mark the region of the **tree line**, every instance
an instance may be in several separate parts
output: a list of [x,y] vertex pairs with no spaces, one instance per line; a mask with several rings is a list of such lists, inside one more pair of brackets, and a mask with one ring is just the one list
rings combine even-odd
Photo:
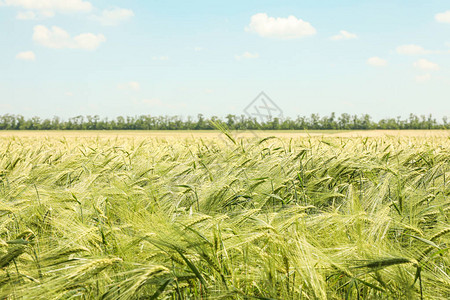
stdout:
[[156,116],[144,115],[133,117],[102,118],[98,115],[92,116],[78,116],[64,120],[58,117],[48,118],[33,117],[29,118],[19,115],[8,114],[0,116],[0,130],[212,130],[216,128],[215,124],[223,124],[231,130],[345,130],[401,129],[449,129],[448,117],[444,117],[440,123],[430,115],[426,116],[417,116],[411,113],[408,118],[403,119],[399,117],[382,119],[374,122],[369,115],[365,114],[359,116],[345,113],[338,116],[333,112],[331,115],[322,117],[317,114],[313,114],[309,117],[301,116],[294,118],[271,118],[259,123],[258,120],[244,115],[239,116],[230,114],[223,118],[213,116],[209,118],[201,114],[196,117],[164,116]]

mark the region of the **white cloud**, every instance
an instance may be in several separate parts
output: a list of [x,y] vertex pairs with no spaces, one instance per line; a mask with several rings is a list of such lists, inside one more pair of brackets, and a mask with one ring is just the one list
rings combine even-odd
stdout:
[[367,62],[368,64],[373,66],[380,67],[387,66],[387,60],[383,59],[379,57],[372,57],[367,60]]
[[101,34],[96,35],[92,33],[83,33],[73,38],[74,44],[74,48],[76,48],[88,50],[94,50],[99,47],[101,43],[106,41],[106,38]]
[[205,49],[202,47],[194,47],[194,51],[197,52],[203,51]]
[[450,10],[448,11],[444,11],[446,12],[436,14],[435,17],[436,21],[440,22],[441,23],[450,23]]
[[244,52],[242,55],[235,55],[235,59],[237,60],[246,59],[254,59],[259,57],[259,54],[257,53]]
[[431,80],[431,76],[430,74],[426,74],[424,75],[416,76],[416,79],[415,77],[416,82],[422,83],[427,81]]
[[137,82],[127,82],[129,83],[119,84],[118,87],[119,89],[123,89],[123,90],[127,89],[134,90],[139,90],[140,88],[140,84]]
[[414,67],[424,70],[439,70],[439,65],[435,63],[429,61],[425,59],[420,59],[417,61],[413,63]]
[[106,38],[101,34],[96,35],[92,33],[84,33],[76,36],[72,38],[66,31],[59,27],[54,26],[49,29],[42,25],[38,25],[34,27],[33,40],[37,43],[45,47],[57,49],[61,49],[66,48],[75,49],[94,50],[99,47],[101,43],[106,41]]
[[[38,12],[39,16],[46,17],[52,17],[57,12],[67,13],[78,12],[90,12],[92,9],[92,4],[89,2],[81,0],[4,0],[0,5],[16,7],[31,11]],[[25,18],[21,18],[22,21]],[[30,16],[30,14],[27,15]]]
[[291,39],[300,38],[306,36],[314,35],[316,33],[316,29],[309,23],[300,19],[298,19],[294,16],[290,16],[286,18],[278,18],[270,17],[265,13],[259,13],[252,16],[250,23],[245,29],[248,32],[254,32],[258,34],[263,37],[274,38],[287,39]]
[[35,52],[29,51],[23,51],[25,52],[21,52],[16,55],[16,59],[29,61],[33,61],[37,58],[36,57],[34,53]]
[[133,11],[129,9],[125,9],[116,7],[108,10],[104,10],[101,14],[100,16],[93,16],[92,18],[100,23],[105,26],[114,26],[119,24],[120,23],[128,20],[134,16],[134,12]]
[[68,97],[72,97],[75,95],[73,93],[69,91],[70,92],[66,92],[64,95]]
[[[396,50],[398,54],[407,55],[416,55],[435,54],[450,54],[450,50],[431,50],[425,49],[422,47],[418,45],[410,44],[412,45],[403,45],[396,48]],[[447,42],[446,46],[450,45]]]
[[396,48],[396,50],[398,54],[409,55],[421,55],[430,53],[433,51],[426,50],[422,47],[418,45],[411,44],[409,45],[403,45]]
[[330,39],[334,41],[344,40],[355,39],[357,38],[357,35],[344,30],[341,30],[339,33],[339,34],[332,36]]
[[21,20],[35,20],[37,19],[37,15],[32,11],[26,11],[24,12],[18,12],[16,16],[16,19]]
[[158,60],[162,61],[169,60],[169,57],[167,56],[156,56],[152,57],[152,60]]

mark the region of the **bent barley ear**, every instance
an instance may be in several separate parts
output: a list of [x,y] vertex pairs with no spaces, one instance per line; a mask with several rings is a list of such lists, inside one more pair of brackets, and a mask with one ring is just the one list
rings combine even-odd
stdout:
[[437,239],[442,236],[446,235],[446,234],[450,233],[450,227],[448,228],[446,228],[442,230],[434,235],[428,240],[433,241]]
[[28,229],[28,230],[25,231],[16,236],[16,240],[21,240],[21,239],[29,241],[33,240],[35,237],[35,235],[33,231]]
[[25,252],[25,246],[13,246],[12,248],[8,249],[8,252],[0,257],[0,268],[3,268],[7,266],[15,259]]
[[368,261],[364,264],[353,268],[361,268],[376,269],[380,269],[396,265],[404,264],[409,263],[415,263],[409,259],[403,258],[382,258],[384,259],[372,260]]

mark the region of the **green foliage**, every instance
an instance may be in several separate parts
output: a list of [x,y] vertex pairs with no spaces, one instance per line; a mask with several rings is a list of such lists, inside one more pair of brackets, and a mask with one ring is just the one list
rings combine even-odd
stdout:
[[[11,138],[0,138],[0,298],[10,299],[294,299],[450,299],[450,293],[450,201],[450,139],[445,137],[317,138],[282,139],[274,137],[262,139],[236,139],[228,137],[223,140],[122,138]],[[219,127],[226,133],[228,125]]]
[[245,116],[227,115],[224,121],[217,117],[206,118],[200,113],[195,120],[191,117],[184,119],[179,116],[157,116],[143,115],[135,117],[124,117],[120,116],[115,119],[101,119],[98,115],[92,116],[79,116],[63,120],[58,117],[51,119],[43,119],[36,117],[26,119],[20,115],[6,115],[0,116],[0,130],[210,130],[215,129],[218,125],[222,127],[226,125],[229,130],[358,130],[381,129],[449,129],[448,117],[444,117],[441,123],[431,116],[417,116],[411,113],[408,119],[394,118],[382,119],[376,122],[371,120],[370,116],[366,114],[359,116],[345,113],[338,117],[333,113],[329,116],[321,117],[317,114],[313,114],[309,117],[299,116],[294,119],[288,118],[282,120],[274,118],[263,123],[259,123],[256,118],[250,118]]

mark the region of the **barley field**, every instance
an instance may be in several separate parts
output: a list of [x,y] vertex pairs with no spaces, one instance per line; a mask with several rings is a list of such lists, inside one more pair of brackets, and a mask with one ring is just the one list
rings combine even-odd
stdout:
[[147,136],[143,134],[104,135],[48,134],[2,134],[0,140],[0,298],[5,299],[450,299],[450,141],[448,130],[437,134],[376,135],[340,134],[289,136],[285,135],[235,138],[230,134],[221,138],[197,136]]

